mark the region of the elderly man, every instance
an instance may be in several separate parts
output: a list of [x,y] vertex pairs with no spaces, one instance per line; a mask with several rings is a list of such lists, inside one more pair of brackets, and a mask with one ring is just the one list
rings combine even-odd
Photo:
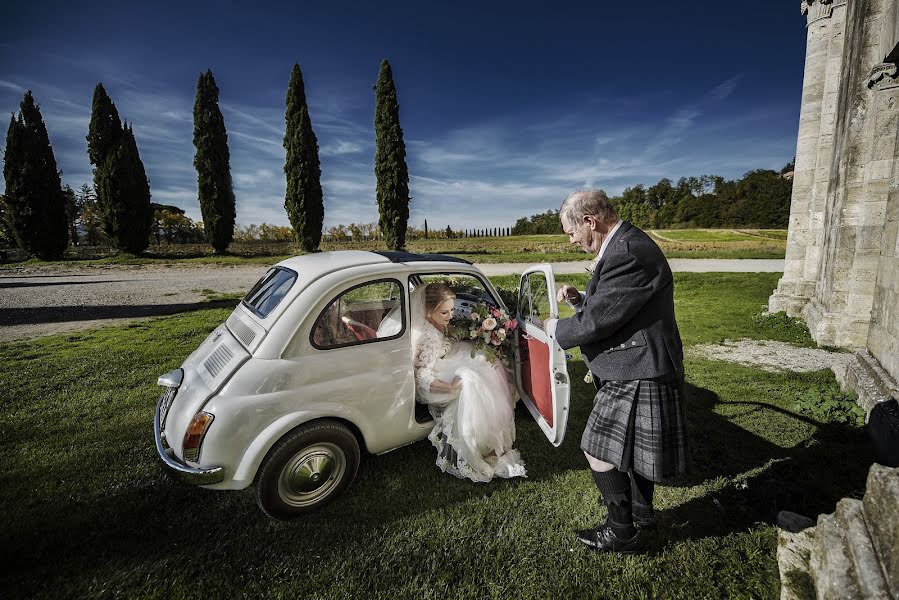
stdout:
[[683,378],[683,351],[674,312],[672,272],[661,250],[645,232],[620,218],[602,190],[588,190],[572,193],[561,206],[560,217],[569,241],[596,256],[593,273],[583,295],[570,285],[561,287],[558,298],[574,305],[576,315],[557,321],[556,338],[564,349],[580,346],[598,391],[581,443],[596,485],[607,508],[608,519],[595,528],[578,532],[578,540],[597,551],[636,552],[641,546],[640,530],[656,527],[652,502],[654,483],[687,471],[686,425],[680,389]]

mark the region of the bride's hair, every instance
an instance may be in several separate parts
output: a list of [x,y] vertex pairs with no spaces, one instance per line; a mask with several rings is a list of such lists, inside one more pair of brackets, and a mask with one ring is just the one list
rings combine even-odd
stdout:
[[442,283],[432,283],[425,286],[424,299],[426,315],[429,315],[435,308],[448,299],[455,299],[456,297],[453,291],[446,285]]

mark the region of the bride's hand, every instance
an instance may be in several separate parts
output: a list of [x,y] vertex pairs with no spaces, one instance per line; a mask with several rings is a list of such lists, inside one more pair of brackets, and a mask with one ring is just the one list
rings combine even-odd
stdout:
[[455,391],[456,390],[460,389],[462,386],[462,381],[460,377],[456,376],[451,384],[451,389]]

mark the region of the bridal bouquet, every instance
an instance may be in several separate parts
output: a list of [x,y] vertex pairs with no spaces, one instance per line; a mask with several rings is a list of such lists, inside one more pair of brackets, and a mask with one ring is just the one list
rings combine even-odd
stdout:
[[517,327],[517,321],[511,317],[503,310],[480,303],[471,310],[470,316],[462,315],[456,315],[451,320],[448,334],[453,339],[459,341],[471,341],[473,345],[472,352],[472,359],[478,353],[482,353],[490,363],[494,363],[498,359],[507,366],[510,364],[510,357],[514,350],[513,346],[514,340],[512,333]]

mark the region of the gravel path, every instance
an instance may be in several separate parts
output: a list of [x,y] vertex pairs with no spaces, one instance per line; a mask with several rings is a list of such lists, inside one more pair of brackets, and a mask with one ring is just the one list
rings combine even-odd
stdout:
[[[0,342],[78,330],[185,311],[196,307],[207,299],[207,293],[244,293],[268,268],[264,265],[221,266],[209,265],[183,266],[138,266],[23,267],[0,268]],[[671,259],[671,267],[676,271],[783,272],[783,260],[741,260]],[[521,273],[526,264],[479,264],[482,271],[489,276]],[[556,273],[584,273],[590,261],[553,264]]]

